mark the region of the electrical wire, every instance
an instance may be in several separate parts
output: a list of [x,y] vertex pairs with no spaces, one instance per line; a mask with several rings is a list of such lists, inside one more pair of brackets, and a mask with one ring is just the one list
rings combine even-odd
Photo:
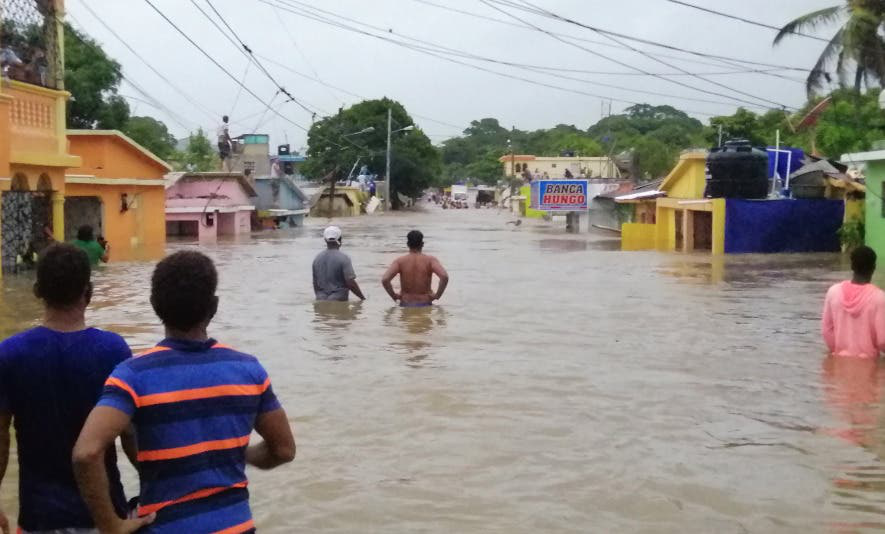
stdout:
[[[309,108],[295,97],[283,86],[275,78],[255,57],[252,50],[239,36],[215,7],[211,0],[205,0],[208,5],[219,19],[230,32],[243,49],[248,55],[249,59],[254,62],[257,66],[279,90],[283,94],[288,97],[289,101],[296,103],[300,107],[309,113],[315,114],[316,111]],[[201,12],[209,18],[207,14],[200,9]],[[197,6],[195,0],[190,0]]]
[[[599,99],[609,100],[632,105],[637,105],[642,103],[631,100],[592,93],[578,89],[570,88],[501,72],[463,61],[444,55],[439,55],[446,53],[426,46],[421,46],[398,40],[390,37],[369,32],[359,27],[351,26],[313,13],[302,11],[292,8],[290,4],[300,4],[292,0],[288,0],[289,6],[280,6],[283,10],[300,16],[342,29],[384,41],[446,61],[496,75],[502,77],[519,81],[529,84]],[[691,110],[686,110],[697,115],[716,116],[720,114]],[[748,105],[763,108],[763,106],[749,101]],[[270,0],[257,0],[270,5]],[[324,11],[317,8],[312,8],[317,11]],[[432,46],[439,47],[440,46],[430,43]],[[627,87],[623,90],[632,90]],[[678,97],[682,99],[687,97]],[[719,103],[727,105],[732,104]]]
[[[616,37],[598,28],[584,24],[539,7],[525,0],[521,0],[522,5],[506,0],[480,0],[481,2],[510,17],[532,26],[538,30],[549,35],[555,39],[568,43],[569,42],[557,37],[550,32],[532,24],[517,16],[502,9],[496,5],[503,5],[527,12],[536,14],[578,26],[595,32],[606,37],[614,42],[621,44],[642,55],[654,61],[692,76],[697,79],[750,98],[776,106],[783,109],[795,109],[795,108],[734,88],[716,81],[707,79],[699,75],[690,73],[682,68],[659,58],[652,54],[624,43]],[[750,102],[744,99],[700,88],[683,82],[662,77],[657,77],[692,90],[729,98],[750,105],[759,106],[754,102]],[[605,57],[598,53],[574,43],[569,43],[598,56]],[[635,66],[607,58],[620,64],[639,71],[644,71]]]
[[[190,131],[195,123],[183,118],[183,116],[177,113],[172,110],[162,102],[153,97],[150,93],[141,87],[140,85],[120,71],[121,80],[129,84],[133,89],[144,97],[144,102],[165,113],[168,119],[182,127],[186,131]],[[80,43],[95,49],[101,51],[96,45],[87,41],[81,39],[75,34],[70,34],[74,37],[78,39]],[[87,34],[83,29],[84,27],[76,18],[68,14],[68,18],[76,23],[82,33]],[[119,95],[125,98],[132,98],[125,95]],[[190,121],[190,125],[184,123]]]
[[[664,57],[711,66],[720,66],[724,63],[733,66],[735,62],[745,64],[791,71],[808,72],[806,68],[788,66],[723,56],[687,49],[663,43],[609,31],[606,30],[606,33],[640,43],[703,58],[708,58],[719,62],[713,63],[694,60],[687,58],[659,54],[660,57]],[[416,2],[449,11],[513,27],[525,29],[525,25],[520,24],[440,4],[427,0],[413,0]],[[557,32],[553,32],[560,37],[618,49],[626,49],[625,47],[615,44]]]
[[[150,0],[144,0],[147,4],[181,35],[192,45],[232,80],[244,89],[248,93],[272,112],[287,122],[308,133],[309,129],[285,116],[266,102],[251,89],[238,79],[226,68],[207,52],[177,25]],[[329,140],[331,144],[343,148],[339,143]]]
[[[729,14],[709,8],[704,7],[680,0],[665,0],[665,1],[718,16],[746,23],[752,25],[780,32],[782,29],[778,27],[738,16]],[[797,31],[791,31],[787,33],[815,40],[829,43],[829,39]]]

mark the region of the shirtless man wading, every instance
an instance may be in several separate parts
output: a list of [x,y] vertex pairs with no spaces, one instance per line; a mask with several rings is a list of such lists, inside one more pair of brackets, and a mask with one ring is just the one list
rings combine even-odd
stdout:
[[[402,307],[419,307],[430,306],[432,302],[441,298],[449,282],[449,276],[437,258],[423,254],[423,235],[420,231],[414,230],[407,235],[407,241],[410,253],[395,260],[383,276],[382,282],[385,289],[392,299],[399,302]],[[393,288],[392,281],[398,274],[400,277],[401,293],[397,293]],[[434,273],[439,279],[439,284],[436,293],[432,289],[432,277]]]

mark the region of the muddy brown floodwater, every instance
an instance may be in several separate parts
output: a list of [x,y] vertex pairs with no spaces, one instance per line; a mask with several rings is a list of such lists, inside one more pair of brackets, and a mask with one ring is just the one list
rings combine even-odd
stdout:
[[[216,338],[261,357],[296,428],[298,459],[289,466],[270,472],[250,471],[253,510],[261,532],[718,532],[851,532],[885,528],[885,446],[884,373],[867,363],[825,362],[818,334],[819,307],[827,285],[845,275],[846,262],[838,255],[710,256],[617,251],[618,243],[601,235],[569,235],[540,221],[507,226],[510,216],[492,211],[430,211],[342,221],[345,248],[370,299],[362,305],[314,306],[309,275],[312,258],[323,246],[319,234],[325,221],[313,220],[306,228],[205,247],[219,266],[221,310],[211,330]],[[98,273],[90,322],[123,334],[136,349],[152,345],[162,334],[148,303],[149,263],[112,264]],[[426,232],[427,252],[440,256],[453,278],[442,304],[426,311],[394,308],[378,282],[386,265],[403,250],[406,232],[414,226]],[[40,314],[27,277],[8,277],[1,283],[0,326],[3,335],[34,324]],[[15,467],[2,487],[4,509],[14,511]],[[127,488],[137,489],[130,469]],[[170,251],[193,245],[171,243]]]

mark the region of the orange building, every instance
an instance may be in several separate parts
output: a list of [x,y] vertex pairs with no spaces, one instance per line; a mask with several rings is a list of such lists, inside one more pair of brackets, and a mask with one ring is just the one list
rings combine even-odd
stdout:
[[64,201],[66,168],[80,166],[79,158],[70,154],[67,146],[65,105],[70,94],[64,91],[63,30],[64,0],[4,0],[0,16],[0,46],[23,58],[20,65],[7,68],[0,79],[0,267],[0,274],[17,270],[22,258],[29,258],[28,250],[46,244],[48,231],[57,239],[64,239]]
[[165,190],[163,176],[171,170],[170,166],[143,147],[120,132],[112,130],[68,130],[68,137],[71,153],[81,158],[82,165],[67,170],[65,181],[64,226],[66,242],[74,239],[78,228],[85,224],[92,225],[97,235],[102,235],[110,245],[110,261],[154,259],[162,256],[165,248]]

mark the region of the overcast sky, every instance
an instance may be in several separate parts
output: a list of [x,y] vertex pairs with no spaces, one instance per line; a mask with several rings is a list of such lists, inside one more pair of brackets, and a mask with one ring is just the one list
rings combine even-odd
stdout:
[[[479,0],[426,0],[508,23],[502,23],[453,12],[415,0],[304,0],[300,6],[291,0],[210,0],[239,36],[260,58],[269,73],[304,105],[322,116],[366,98],[387,96],[402,102],[420,127],[437,143],[462,131],[474,118],[495,117],[507,128],[538,129],[565,123],[585,128],[598,120],[610,97],[613,114],[636,102],[673,105],[706,122],[710,115],[731,113],[747,101],[765,106],[759,99],[797,108],[805,102],[804,72],[777,71],[793,81],[760,73],[720,74],[731,71],[768,67],[739,66],[622,40],[668,63],[691,73],[720,73],[706,77],[747,93],[742,95],[689,76],[668,78],[721,95],[714,95],[637,73],[636,69],[655,74],[679,71],[627,49],[591,30],[506,7],[503,14]],[[150,0],[219,63],[286,118],[270,113],[181,35],[143,0],[66,0],[70,22],[96,39],[123,67],[124,75],[140,89],[124,83],[120,92],[128,98],[134,114],[156,116],[178,137],[199,126],[214,133],[223,113],[232,116],[232,135],[257,131],[270,134],[272,146],[289,141],[298,150],[305,144],[306,132],[291,122],[309,128],[312,114],[277,93],[274,83],[246,58],[194,5],[215,16],[206,0]],[[798,36],[772,48],[773,31],[659,0],[531,0],[541,8],[594,27],[696,51],[783,66],[812,68],[825,43]],[[831,5],[833,0],[744,0],[740,2],[688,0],[694,3],[778,26],[802,14]],[[523,66],[494,64],[467,58],[446,57],[506,74],[510,79],[307,18],[304,3],[331,12],[319,15],[365,31],[396,39],[415,38],[462,52]],[[180,94],[135,56],[85,8],[85,3],[152,66],[175,84]],[[530,71],[525,65],[590,71],[595,73]],[[562,35],[576,37],[585,51],[556,39]],[[556,36],[519,24],[508,12]],[[162,102],[169,110],[156,110],[150,99]],[[833,28],[821,28],[819,34],[828,38]],[[311,78],[348,91],[329,88]]]

